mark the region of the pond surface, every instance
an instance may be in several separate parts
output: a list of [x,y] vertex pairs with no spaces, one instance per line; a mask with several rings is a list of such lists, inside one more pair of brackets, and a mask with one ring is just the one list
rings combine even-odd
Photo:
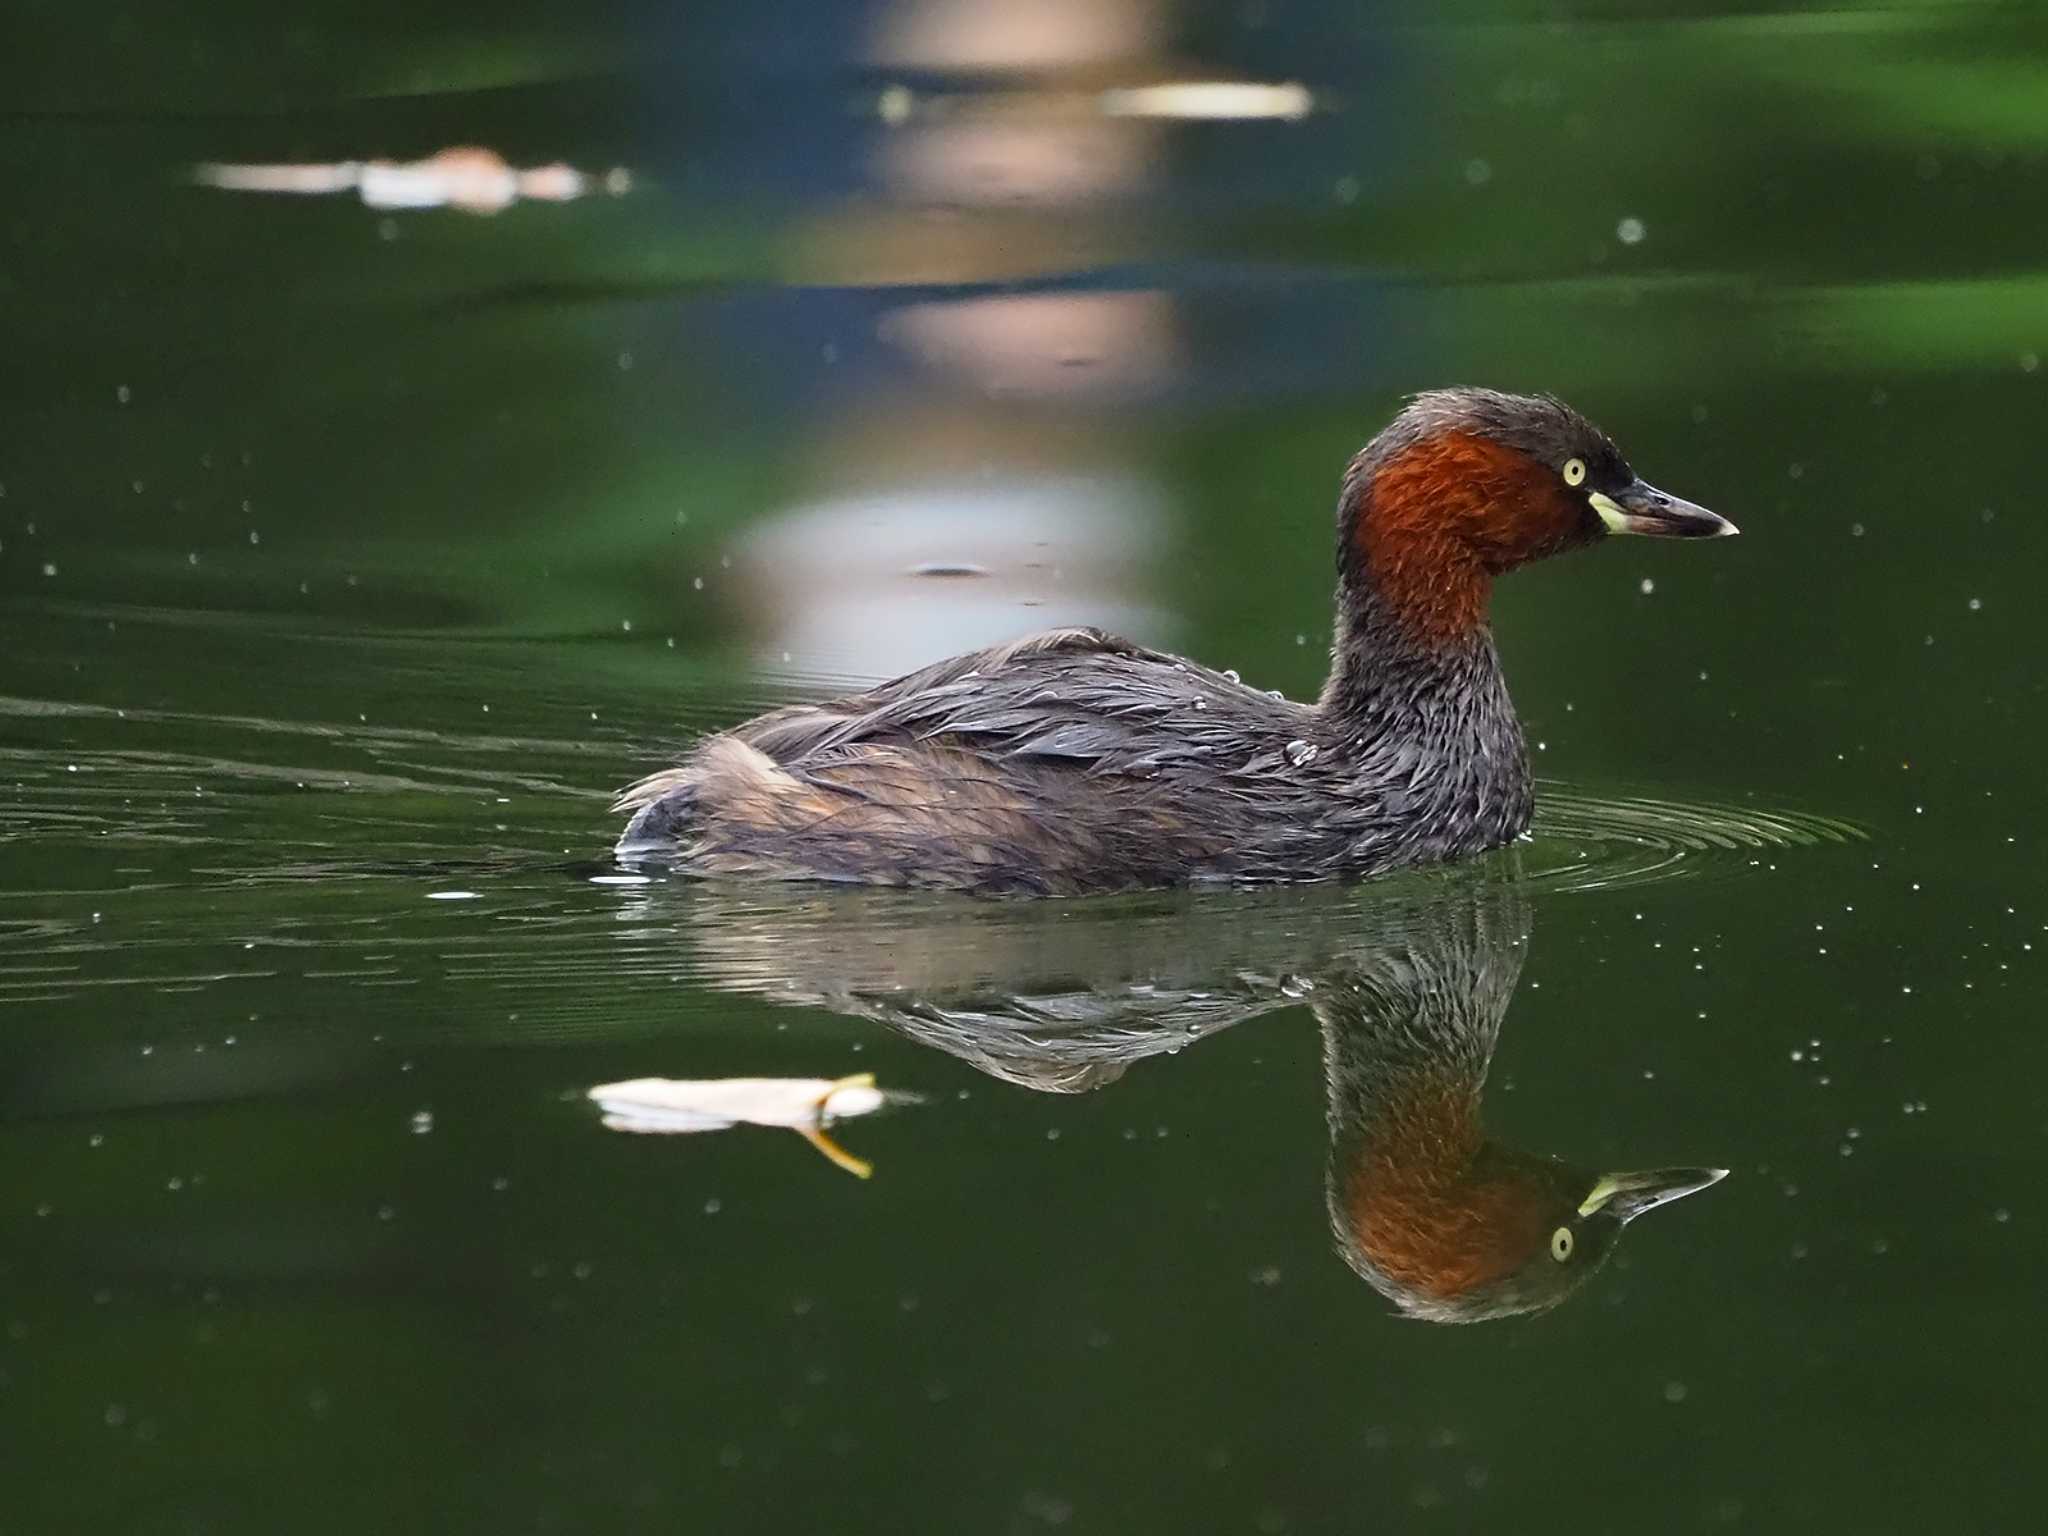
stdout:
[[[768,2],[578,16],[541,7],[216,7],[206,22],[35,7],[0,145],[11,186],[0,285],[0,1420],[7,1532],[533,1531],[2010,1530],[2043,1500],[2043,875],[2040,436],[2048,401],[2048,25],[2037,10],[1979,5],[1707,14],[1689,7],[1224,5]],[[1414,387],[1457,381],[1554,390],[1603,422],[1649,478],[1732,516],[1745,536],[1706,547],[1619,543],[1517,575],[1497,595],[1495,628],[1544,783],[1534,840],[1467,869],[1338,888],[1031,903],[695,885],[615,869],[609,796],[703,730],[1041,626],[1096,621],[1303,698],[1319,685],[1329,629],[1329,516],[1341,464]],[[1485,1279],[1493,1319],[1438,1327],[1464,1305],[1373,1226],[1444,1138],[1483,1137],[1492,1166],[1730,1171],[1592,1252],[1563,1289]],[[770,1103],[726,1130],[609,1124],[588,1090],[645,1078],[842,1080],[875,1085],[829,1128]],[[373,204],[450,196],[436,150],[472,143],[514,167],[575,166],[589,195],[480,212]],[[198,166],[347,166],[325,197],[195,185]]]

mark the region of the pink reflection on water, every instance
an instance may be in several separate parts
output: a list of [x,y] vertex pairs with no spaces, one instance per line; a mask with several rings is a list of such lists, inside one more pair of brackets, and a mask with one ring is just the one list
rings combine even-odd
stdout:
[[195,181],[221,190],[302,195],[325,195],[355,191],[366,206],[381,210],[453,209],[474,214],[495,214],[518,200],[564,202],[601,192],[619,196],[631,189],[631,173],[618,167],[600,175],[582,172],[562,162],[516,169],[494,150],[457,145],[418,161],[404,162],[382,159],[328,163],[204,163],[194,168]]

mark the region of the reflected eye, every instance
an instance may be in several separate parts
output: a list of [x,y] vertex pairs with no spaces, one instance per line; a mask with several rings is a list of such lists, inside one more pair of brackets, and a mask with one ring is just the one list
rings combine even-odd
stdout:
[[1562,476],[1568,486],[1577,487],[1585,482],[1587,475],[1587,468],[1585,460],[1575,457],[1566,461],[1562,469]]
[[[1574,1235],[1570,1227],[1559,1227],[1552,1235],[1550,1242],[1550,1250],[1552,1258],[1561,1263],[1566,1261],[1571,1257],[1574,1247]],[[1583,465],[1580,471],[1583,475]]]

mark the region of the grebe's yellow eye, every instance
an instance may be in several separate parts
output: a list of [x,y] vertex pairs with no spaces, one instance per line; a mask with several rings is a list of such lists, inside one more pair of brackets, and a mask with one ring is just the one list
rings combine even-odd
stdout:
[[1587,475],[1587,467],[1584,460],[1574,457],[1566,461],[1562,469],[1562,476],[1568,486],[1577,487],[1583,484]]
[[1563,1263],[1571,1257],[1574,1247],[1574,1235],[1570,1227],[1566,1226],[1555,1230],[1550,1239],[1550,1253],[1554,1260]]

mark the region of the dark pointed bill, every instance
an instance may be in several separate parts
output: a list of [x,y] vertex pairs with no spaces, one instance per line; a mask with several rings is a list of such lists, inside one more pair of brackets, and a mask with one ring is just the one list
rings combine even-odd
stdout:
[[1671,495],[1639,479],[1612,495],[1596,491],[1588,499],[1610,533],[1679,538],[1729,537],[1740,532],[1733,523],[1706,508]]
[[1676,1167],[1633,1172],[1612,1173],[1601,1176],[1579,1208],[1581,1217],[1605,1211],[1625,1223],[1646,1212],[1709,1187],[1726,1177],[1728,1170],[1698,1167]]

